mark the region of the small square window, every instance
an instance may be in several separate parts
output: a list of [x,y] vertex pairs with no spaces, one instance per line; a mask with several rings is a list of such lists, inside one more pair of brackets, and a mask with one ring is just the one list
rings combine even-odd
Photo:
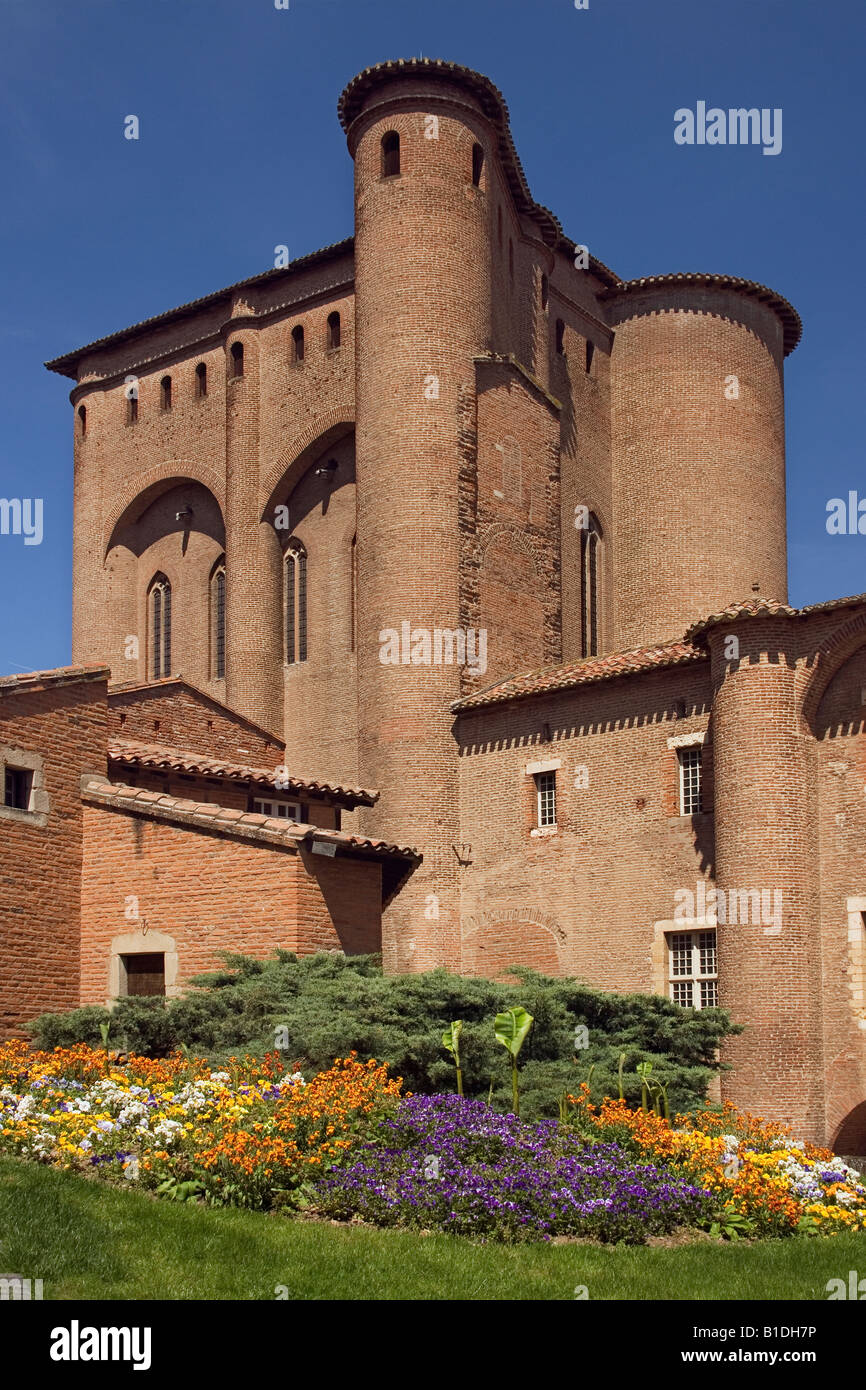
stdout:
[[535,774],[535,778],[537,798],[537,824],[538,828],[556,827],[556,774],[554,770]]
[[126,995],[131,996],[138,995],[165,996],[165,953],[139,953],[122,956],[121,960],[126,980]]
[[680,778],[680,815],[694,815],[702,812],[702,748],[698,746],[682,748],[679,752]]
[[33,779],[32,770],[6,765],[4,769],[4,804],[8,807],[25,811],[30,810]]

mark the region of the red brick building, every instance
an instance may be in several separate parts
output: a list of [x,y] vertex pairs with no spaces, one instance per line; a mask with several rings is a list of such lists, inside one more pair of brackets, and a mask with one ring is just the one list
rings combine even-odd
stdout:
[[92,665],[0,679],[0,758],[4,789],[0,813],[3,853],[0,879],[0,1037],[15,1033],[38,1014],[137,993],[177,995],[191,976],[219,965],[226,949],[267,957],[277,948],[298,951],[338,950],[353,954],[381,951],[382,909],[418,863],[413,851],[341,829],[342,814],[376,803],[375,792],[294,777],[281,761],[282,741],[181,679],[108,688],[109,668]]
[[[501,972],[517,960],[616,989],[665,992],[687,1007],[720,1003],[748,1027],[728,1048],[730,1098],[852,1152],[866,1151],[866,740],[866,598],[795,610],[787,605],[783,368],[801,333],[795,309],[766,286],[720,274],[671,274],[624,282],[533,200],[512,141],[504,99],[487,78],[453,64],[414,59],[366,70],[347,86],[337,108],[356,168],[354,237],[111,335],[48,364],[74,381],[75,512],[73,660],[111,668],[105,769],[89,772],[81,793],[83,985],[91,998],[106,990],[106,951],[121,931],[111,880],[143,845],[148,869],[123,873],[149,929],[175,939],[179,980],[208,953],[195,933],[211,921],[214,940],[264,949],[273,941],[275,852],[227,835],[231,782],[248,798],[259,770],[286,763],[295,778],[328,780],[309,818],[324,834],[360,834],[362,868],[378,853],[384,889],[383,949],[387,968]],[[172,863],[209,813],[213,876],[221,863],[237,888],[235,926]],[[163,807],[136,830],[142,799],[160,792]],[[314,893],[301,851],[291,891]],[[304,949],[337,930],[310,921]],[[195,777],[197,810],[183,806],[185,777]],[[424,854],[418,862],[386,847],[408,843]],[[213,770],[225,760],[246,765],[243,776]]]

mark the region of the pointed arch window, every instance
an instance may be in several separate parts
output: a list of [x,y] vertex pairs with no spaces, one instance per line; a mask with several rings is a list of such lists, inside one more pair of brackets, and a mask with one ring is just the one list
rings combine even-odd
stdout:
[[151,584],[148,595],[150,615],[150,669],[151,679],[157,680],[171,675],[171,623],[172,619],[171,586],[165,575],[160,573],[156,575]]
[[285,659],[287,665],[307,660],[307,553],[303,543],[293,538],[288,544],[284,565]]
[[581,585],[582,649],[584,657],[599,655],[600,646],[600,586],[602,531],[597,517],[591,512],[587,527],[581,531]]
[[212,572],[210,584],[210,592],[212,675],[213,679],[224,679],[226,672],[226,572],[224,556],[217,564]]

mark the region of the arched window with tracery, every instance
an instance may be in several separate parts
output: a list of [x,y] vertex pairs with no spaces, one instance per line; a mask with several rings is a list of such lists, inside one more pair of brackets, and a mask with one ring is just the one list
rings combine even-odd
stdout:
[[211,673],[213,679],[224,679],[226,672],[226,569],[223,557],[213,569],[210,582],[211,662]]
[[284,602],[285,660],[288,665],[307,660],[307,552],[302,542],[294,538],[288,542],[284,564]]
[[581,589],[582,651],[584,657],[599,655],[600,647],[600,583],[602,548],[602,530],[596,514],[590,513],[588,524],[581,532]]
[[171,586],[166,576],[160,573],[154,577],[148,592],[150,643],[150,671],[151,679],[161,679],[171,674],[171,623],[172,619]]

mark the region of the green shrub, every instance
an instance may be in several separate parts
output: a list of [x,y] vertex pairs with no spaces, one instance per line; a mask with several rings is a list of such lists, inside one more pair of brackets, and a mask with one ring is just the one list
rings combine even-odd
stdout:
[[[389,1063],[408,1091],[426,1093],[454,1090],[454,1061],[442,1044],[442,1034],[453,1019],[463,1020],[460,1053],[465,1095],[486,1098],[492,1081],[494,1105],[505,1111],[512,1107],[509,1058],[494,1036],[494,1017],[508,1008],[524,1007],[535,1019],[520,1056],[521,1113],[528,1119],[556,1116],[561,1092],[576,1089],[593,1067],[591,1090],[594,1099],[616,1094],[619,1057],[625,1052],[624,1093],[629,1104],[640,1105],[641,1087],[634,1068],[640,1061],[651,1061],[654,1079],[668,1083],[671,1113],[703,1105],[719,1042],[734,1029],[723,1010],[684,1011],[662,996],[606,994],[572,979],[556,979],[516,967],[513,984],[456,975],[444,969],[403,976],[384,976],[378,959],[325,953],[299,958],[289,952],[281,952],[267,962],[225,952],[225,969],[195,978],[194,987],[179,999],[123,998],[112,1011],[91,1007],[37,1019],[30,1030],[38,1047],[50,1048],[85,1041],[101,1046],[99,1024],[111,1016],[111,1047],[160,1057],[182,1045],[218,1064],[234,1053],[273,1051],[278,1040],[288,1070],[320,1070],[351,1051]],[[578,1025],[587,1027],[586,1046],[575,1047]]]

